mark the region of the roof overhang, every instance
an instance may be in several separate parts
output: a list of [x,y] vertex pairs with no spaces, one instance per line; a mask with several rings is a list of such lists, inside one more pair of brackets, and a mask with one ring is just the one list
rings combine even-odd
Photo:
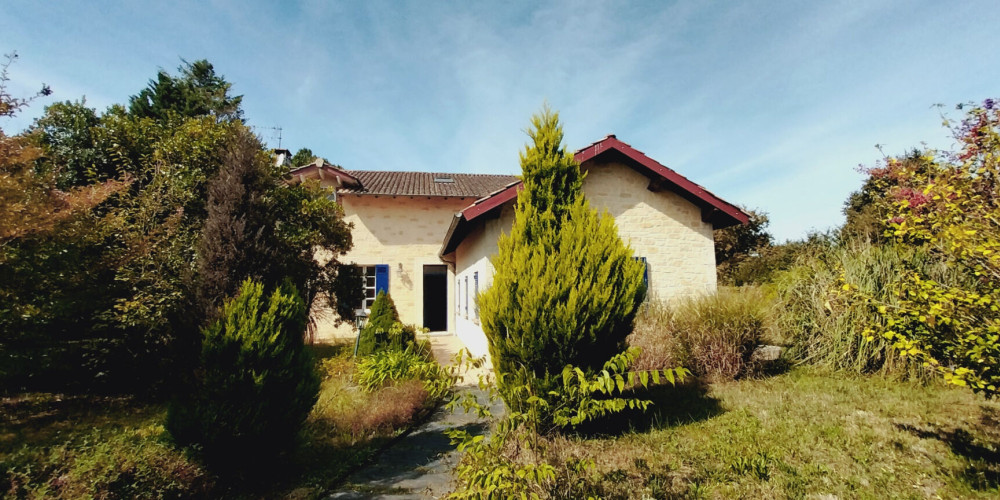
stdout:
[[473,221],[481,218],[485,219],[494,216],[498,216],[503,206],[516,199],[518,193],[524,188],[521,180],[509,184],[504,188],[481,198],[460,212],[456,213],[445,236],[444,244],[440,253],[442,257],[455,251],[458,245],[471,231],[475,225]]
[[[648,189],[652,191],[671,190],[701,208],[702,220],[713,225],[714,230],[748,222],[749,216],[739,208],[723,200],[702,187],[618,139],[612,134],[603,139],[577,151],[573,158],[582,165],[588,162],[596,164],[620,162],[629,166],[650,178]],[[460,243],[474,228],[476,219],[498,216],[502,206],[515,200],[524,185],[518,181],[479,200],[455,215],[446,234],[440,254],[442,258],[455,251]]]
[[345,171],[331,165],[319,158],[316,162],[299,167],[291,170],[287,175],[291,176],[289,182],[295,184],[303,182],[310,179],[314,179],[322,181],[329,180],[337,188],[349,186],[362,186],[359,180]]
[[739,208],[723,200],[709,191],[618,139],[613,134],[576,152],[574,158],[581,164],[587,162],[604,163],[621,162],[649,177],[650,181],[648,189],[652,191],[671,190],[701,208],[703,221],[711,223],[714,229],[718,229],[748,222],[749,216]]

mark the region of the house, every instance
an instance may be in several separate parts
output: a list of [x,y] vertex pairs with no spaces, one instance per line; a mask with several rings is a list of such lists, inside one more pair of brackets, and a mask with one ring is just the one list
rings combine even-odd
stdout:
[[[390,291],[403,322],[457,335],[475,355],[487,353],[487,341],[479,325],[475,296],[490,285],[493,270],[488,258],[497,251],[497,236],[512,227],[514,204],[522,183],[514,176],[347,170],[319,161],[290,171],[294,180],[316,179],[331,189],[344,210],[345,220],[353,224],[353,248],[341,261],[360,265],[365,276],[366,300],[360,307],[369,308],[378,290]],[[716,288],[713,230],[747,222],[746,213],[611,135],[574,153],[586,174],[583,189],[593,208],[608,211],[615,219],[621,235],[647,267],[646,277],[650,296],[666,300],[711,292]],[[316,337],[322,340],[355,335],[349,324],[334,327],[328,312],[316,311],[319,326]]]

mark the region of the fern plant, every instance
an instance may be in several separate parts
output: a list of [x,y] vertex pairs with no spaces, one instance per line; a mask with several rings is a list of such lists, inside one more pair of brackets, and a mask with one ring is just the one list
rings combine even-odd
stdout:
[[[560,475],[572,474],[585,479],[596,467],[592,461],[584,460],[568,462],[557,467],[545,461],[546,436],[551,429],[540,427],[550,422],[556,427],[571,427],[631,408],[646,411],[653,401],[625,396],[626,391],[637,386],[647,387],[662,381],[674,384],[683,380],[691,373],[684,368],[634,372],[628,370],[639,356],[639,350],[634,348],[613,357],[605,363],[600,372],[590,376],[572,365],[565,366],[561,375],[561,388],[543,396],[531,394],[532,385],[524,384],[511,388],[526,404],[526,411],[511,411],[503,418],[495,420],[490,438],[473,434],[463,429],[445,431],[457,449],[465,452],[462,461],[454,470],[460,487],[449,497],[457,499],[494,499],[507,498],[515,491],[523,497],[539,498],[551,496],[553,488],[573,482]],[[479,388],[487,394],[487,402],[482,402],[470,393],[452,400],[446,405],[453,410],[460,408],[484,418],[493,418],[489,403],[500,397],[491,379],[480,377]],[[508,453],[511,447],[519,450],[522,460],[512,460]]]

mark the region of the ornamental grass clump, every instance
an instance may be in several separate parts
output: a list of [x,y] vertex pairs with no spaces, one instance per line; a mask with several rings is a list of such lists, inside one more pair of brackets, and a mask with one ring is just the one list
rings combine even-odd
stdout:
[[225,303],[219,319],[203,330],[203,343],[195,378],[188,392],[174,401],[168,411],[167,428],[178,443],[200,445],[208,464],[232,468],[253,464],[258,459],[270,458],[290,448],[303,422],[317,399],[320,382],[311,354],[305,347],[303,339],[307,315],[305,304],[294,287],[286,283],[267,297],[261,284],[246,279],[241,286],[239,295]]
[[750,360],[755,348],[762,343],[770,328],[771,305],[762,292],[754,287],[720,288],[716,294],[693,297],[672,303],[653,302],[646,304],[636,321],[635,329],[629,340],[630,345],[642,349],[634,369],[653,370],[683,365],[695,374],[714,380],[728,380],[752,374],[758,367]]
[[[643,264],[633,258],[632,250],[620,239],[613,219],[609,214],[593,211],[582,194],[584,175],[578,164],[562,145],[563,133],[556,114],[547,109],[532,118],[533,128],[527,132],[533,143],[520,155],[524,188],[517,198],[514,223],[510,233],[499,237],[499,252],[491,260],[496,272],[492,285],[478,297],[482,326],[489,342],[489,351],[498,376],[498,389],[507,406],[514,411],[528,411],[528,399],[538,396],[548,398],[550,391],[561,391],[563,370],[568,365],[580,368],[587,377],[600,370],[607,361],[625,350],[625,342],[638,306],[644,298]],[[539,419],[543,424],[552,417],[542,415]]]

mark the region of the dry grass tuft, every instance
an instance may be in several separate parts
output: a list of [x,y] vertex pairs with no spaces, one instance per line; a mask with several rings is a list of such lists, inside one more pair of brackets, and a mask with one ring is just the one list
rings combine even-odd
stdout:
[[363,395],[364,403],[345,408],[333,416],[329,421],[339,430],[350,433],[356,439],[369,438],[395,430],[411,422],[422,408],[428,396],[420,380],[410,380],[384,387],[373,393]]
[[634,368],[640,370],[651,370],[683,366],[690,369],[696,374],[714,380],[728,380],[752,374],[756,368],[750,361],[752,352],[763,340],[769,328],[769,310],[768,303],[761,291],[755,288],[746,287],[738,289],[721,288],[716,294],[684,300],[670,305],[659,302],[651,302],[644,307],[637,318],[635,328],[628,340],[630,345],[640,347],[642,352]]

